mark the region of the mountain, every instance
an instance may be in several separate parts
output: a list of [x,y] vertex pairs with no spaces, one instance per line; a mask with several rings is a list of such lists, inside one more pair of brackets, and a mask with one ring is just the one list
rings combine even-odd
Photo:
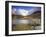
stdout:
[[37,11],[32,14],[31,13],[31,17],[36,18],[41,18],[41,11]]

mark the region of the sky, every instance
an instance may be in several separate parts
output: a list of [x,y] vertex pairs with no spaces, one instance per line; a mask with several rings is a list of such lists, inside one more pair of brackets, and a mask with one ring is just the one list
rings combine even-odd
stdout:
[[22,16],[30,15],[36,11],[41,11],[41,7],[37,7],[29,6],[12,6],[12,11],[16,13],[16,15],[24,15]]
[[29,10],[35,7],[23,6],[12,6],[12,9],[16,8],[17,9],[22,9]]

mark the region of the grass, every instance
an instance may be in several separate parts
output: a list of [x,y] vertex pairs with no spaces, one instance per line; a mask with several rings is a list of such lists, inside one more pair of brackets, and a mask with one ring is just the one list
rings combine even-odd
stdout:
[[[33,30],[32,25],[28,24],[27,25],[25,24],[20,24],[18,25],[19,24],[12,26],[12,31],[20,31],[29,30]],[[35,24],[34,26],[36,26]]]

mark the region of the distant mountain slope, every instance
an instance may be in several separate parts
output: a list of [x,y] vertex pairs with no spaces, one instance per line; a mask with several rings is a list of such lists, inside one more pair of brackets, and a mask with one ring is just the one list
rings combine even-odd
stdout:
[[32,14],[30,15],[34,18],[41,18],[41,11],[37,11]]
[[28,19],[29,18],[41,18],[41,11],[37,11],[35,12],[30,15],[26,16],[19,15],[11,14],[14,16],[18,18]]

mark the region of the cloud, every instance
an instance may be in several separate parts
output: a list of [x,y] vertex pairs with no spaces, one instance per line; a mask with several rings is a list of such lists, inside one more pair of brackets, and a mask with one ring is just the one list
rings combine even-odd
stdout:
[[15,14],[16,10],[16,8],[13,8],[12,11],[13,14]]
[[21,15],[25,16],[30,15],[35,12],[38,11],[42,10],[39,8],[33,8],[29,10],[21,9],[22,8],[18,9],[14,8],[13,11],[13,13],[16,13],[16,15]]
[[29,15],[30,15],[35,12],[38,11],[42,10],[39,8],[31,8],[33,9],[29,10]]
[[22,16],[27,16],[28,15],[28,11],[23,9],[18,9],[19,14],[24,15]]

